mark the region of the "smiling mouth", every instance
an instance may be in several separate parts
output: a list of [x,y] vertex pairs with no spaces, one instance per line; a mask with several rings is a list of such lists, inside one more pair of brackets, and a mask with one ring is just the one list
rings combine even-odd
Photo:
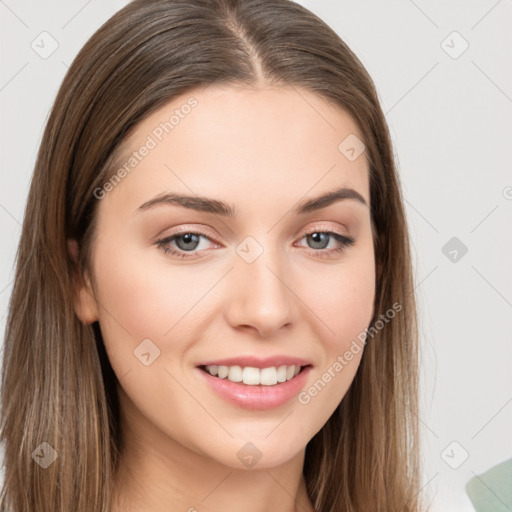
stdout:
[[285,365],[262,368],[251,367],[233,366],[201,365],[199,368],[210,375],[219,379],[224,379],[236,383],[244,384],[250,386],[274,386],[291,380],[299,374],[303,370],[311,365],[302,366],[294,365]]

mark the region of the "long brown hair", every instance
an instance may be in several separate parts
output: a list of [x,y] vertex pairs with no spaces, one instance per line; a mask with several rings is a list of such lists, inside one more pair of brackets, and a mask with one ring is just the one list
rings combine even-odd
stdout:
[[[94,193],[114,172],[113,163],[122,142],[139,121],[178,95],[209,84],[301,86],[344,108],[354,118],[363,134],[370,175],[371,216],[375,242],[376,286],[374,325],[396,303],[402,308],[383,328],[373,328],[352,386],[329,420],[307,445],[304,472],[308,493],[317,512],[366,511],[411,512],[420,510],[417,417],[417,321],[408,232],[388,128],[372,80],[359,60],[333,30],[307,9],[289,0],[135,0],[112,17],[89,39],[72,64],[60,88],[44,132],[31,183],[17,256],[15,279],[8,312],[3,358],[0,441],[4,444],[4,482],[0,499],[2,512],[107,512],[110,506],[112,483],[121,450],[116,378],[108,361],[97,323],[85,325],[79,321],[73,306],[76,281],[90,265],[89,257],[98,203]],[[76,266],[67,249],[67,238],[78,240],[79,260]],[[48,461],[58,459],[45,468],[35,462],[38,457]]]

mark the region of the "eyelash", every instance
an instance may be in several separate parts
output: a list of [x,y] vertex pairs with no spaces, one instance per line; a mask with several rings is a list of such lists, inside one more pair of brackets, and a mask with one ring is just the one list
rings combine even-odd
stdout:
[[[337,248],[329,250],[321,249],[310,249],[314,254],[315,257],[322,258],[330,257],[343,252],[346,248],[351,246],[355,243],[355,239],[353,237],[345,236],[333,231],[322,231],[317,229],[304,234],[301,239],[314,234],[325,234],[329,235],[333,238],[340,244]],[[184,231],[159,240],[155,244],[167,254],[180,259],[185,259],[189,258],[196,259],[196,256],[189,256],[186,251],[177,250],[169,246],[168,244],[175,239],[188,234],[196,235],[211,240],[208,236],[202,233],[190,231]],[[188,251],[193,254],[195,251]]]

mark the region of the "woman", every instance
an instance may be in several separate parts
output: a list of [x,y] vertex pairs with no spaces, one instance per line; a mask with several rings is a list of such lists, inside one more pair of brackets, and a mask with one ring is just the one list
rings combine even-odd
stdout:
[[371,78],[353,53],[325,23],[301,6],[287,0],[252,1],[222,0],[135,0],[106,22],[90,39],[73,62],[57,96],[42,141],[27,204],[6,331],[3,367],[1,439],[5,447],[5,478],[0,509],[19,512],[32,511],[225,510],[420,511],[417,433],[417,328],[407,228],[388,130]]

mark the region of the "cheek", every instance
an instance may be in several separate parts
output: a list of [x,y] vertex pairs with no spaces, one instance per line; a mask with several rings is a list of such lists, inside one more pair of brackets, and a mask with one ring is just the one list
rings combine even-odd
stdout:
[[162,298],[157,295],[158,290],[157,285],[149,280],[145,274],[144,267],[135,258],[122,255],[116,258],[114,265],[104,263],[111,260],[107,255],[108,249],[98,253],[96,274],[99,282],[97,298],[100,305],[100,322],[102,326],[111,326],[117,330],[136,338],[140,335],[148,337],[151,332],[158,332],[158,327],[155,322],[159,309],[169,305],[162,304]]
[[319,273],[319,267],[310,267],[306,271],[302,270],[298,295],[302,297],[308,308],[315,317],[321,332],[325,333],[324,340],[332,358],[332,350],[343,350],[363,331],[367,328],[373,315],[375,292],[375,265],[373,253],[373,247],[370,243],[367,249],[352,253],[338,264],[323,267]]
[[[129,372],[131,380],[136,377],[142,383],[145,368],[135,356],[149,352],[157,355],[151,368],[172,366],[177,361],[184,361],[189,347],[200,335],[209,318],[206,313],[201,316],[202,298],[209,294],[216,277],[215,271],[206,266],[202,269],[192,266],[169,265],[157,247],[137,247],[128,244],[121,251],[122,243],[108,243],[106,236],[102,243],[98,243],[95,255],[95,273],[97,284],[97,298],[99,306],[99,318],[104,345],[113,368],[120,379]],[[158,385],[153,383],[157,390]]]
[[[165,348],[162,343],[163,336],[177,322],[183,308],[181,295],[167,285],[161,277],[152,275],[153,268],[133,247],[120,250],[118,245],[98,244],[95,256],[95,273],[97,284],[97,299],[99,310],[99,321],[105,348],[114,371],[120,380],[126,375],[130,374],[127,380],[123,380],[123,385],[129,386],[131,381],[140,383],[156,373],[146,371],[160,364],[165,354]],[[136,357],[149,351],[152,359],[157,357],[148,369]],[[178,353],[182,350],[177,343],[173,349]]]
[[349,334],[350,340],[367,327],[371,319],[373,312],[375,293],[375,276],[373,258],[367,264],[362,260],[352,267],[347,269],[347,272],[343,272],[338,281],[333,281],[330,293],[333,299],[331,308],[329,312],[331,316],[335,332],[340,334],[345,343]]
[[345,396],[355,376],[364,352],[363,335],[370,322],[373,315],[375,288],[375,276],[374,259],[372,251],[359,254],[345,264],[334,267],[331,273],[325,272],[321,276],[312,274],[305,281],[301,293],[308,298],[308,306],[314,313],[315,323],[318,327],[318,333],[323,332],[323,336],[319,337],[319,341],[322,345],[321,360],[317,370],[298,397],[299,414],[303,414],[306,419],[300,426],[301,435],[309,439],[321,429]]
[[[172,423],[171,418],[162,412],[167,408],[170,400],[179,405],[183,400],[181,387],[164,371],[172,366],[171,361],[183,360],[192,335],[187,330],[187,313],[206,291],[190,285],[190,273],[180,272],[178,268],[171,273],[168,267],[166,274],[161,274],[165,267],[157,250],[128,247],[124,250],[119,250],[116,244],[98,244],[95,259],[95,275],[97,279],[97,297],[99,305],[99,319],[103,341],[111,365],[130,401],[155,423],[159,418]],[[194,412],[186,407],[191,407],[186,400],[182,417],[190,416]]]
[[146,338],[161,339],[188,311],[204,292],[197,285],[191,286],[191,273],[177,268],[172,271],[162,263],[162,257],[155,248],[139,250],[131,246],[124,251],[118,251],[112,247],[105,245],[98,249],[96,256],[96,273],[98,284],[98,301],[100,305],[100,316],[102,325],[110,326],[124,336],[129,334],[133,341]]

